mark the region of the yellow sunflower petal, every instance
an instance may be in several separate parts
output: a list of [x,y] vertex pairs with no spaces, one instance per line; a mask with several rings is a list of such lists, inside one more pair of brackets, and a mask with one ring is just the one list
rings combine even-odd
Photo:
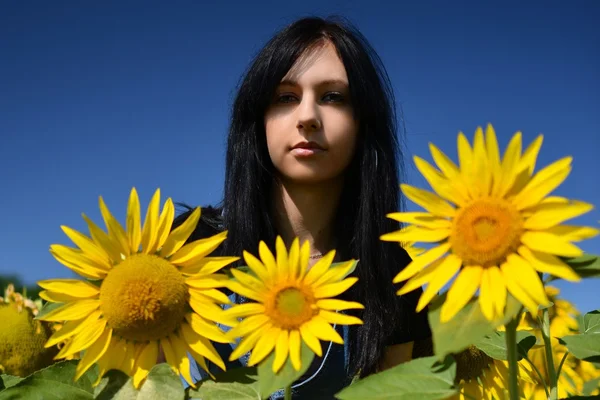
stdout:
[[308,241],[305,241],[300,248],[298,264],[297,264],[295,269],[290,270],[290,278],[292,279],[303,278],[307,272],[309,262],[310,258],[310,245]]
[[39,292],[38,296],[43,299],[49,302],[60,303],[66,303],[75,301],[83,299],[80,297],[76,297],[61,293],[53,292],[44,290]]
[[84,214],[82,216],[86,222],[92,239],[97,246],[103,249],[108,255],[110,259],[111,263],[116,263],[121,261],[121,253],[119,249],[119,245],[116,239],[110,237],[99,227]]
[[236,318],[239,317],[246,317],[251,315],[263,313],[266,310],[263,304],[251,302],[249,303],[237,304],[224,311],[224,314],[230,317]]
[[111,265],[104,264],[100,264],[86,256],[84,253],[76,249],[61,245],[50,245],[50,252],[55,259],[73,271],[82,276],[91,279],[103,279],[106,275]]
[[97,386],[100,382],[106,372],[112,369],[118,369],[123,362],[126,352],[127,345],[125,341],[111,334],[111,339],[107,346],[107,348],[103,355],[97,360],[99,371],[97,380],[93,384],[93,386]]
[[46,321],[65,321],[81,319],[87,316],[100,307],[100,301],[96,299],[83,299],[85,300],[80,300],[70,303],[68,303],[50,312],[42,317],[38,317],[38,319]]
[[132,377],[134,373],[135,362],[138,351],[139,345],[133,342],[125,342],[125,353],[122,359],[122,363],[116,368],[122,371],[128,376]]
[[469,301],[473,296],[479,287],[481,281],[482,267],[478,266],[465,266],[457,277],[448,291],[448,294],[446,300],[442,306],[440,319],[442,323],[446,322],[453,318]]
[[461,171],[467,175],[471,172],[472,158],[473,156],[472,149],[466,137],[463,132],[459,132],[457,139],[457,145],[459,162]]
[[74,380],[76,381],[95,363],[104,355],[108,348],[111,341],[112,334],[112,330],[104,330],[98,339],[89,347],[87,349],[83,357],[77,365]]
[[326,341],[332,341],[335,343],[342,344],[344,343],[342,338],[334,328],[321,316],[317,315],[303,325],[311,334],[320,339]]
[[440,245],[428,250],[415,259],[401,271],[399,272],[393,280],[393,283],[401,282],[408,279],[412,277],[418,273],[424,268],[435,261],[440,258],[447,253],[451,246],[451,243],[444,243]]
[[224,267],[240,259],[239,257],[205,257],[198,261],[199,262],[185,264],[188,265],[180,268],[181,274],[192,275],[198,274],[203,275],[209,275],[214,273],[218,271]]
[[[205,249],[204,247],[196,248],[200,246],[197,244],[201,240],[190,243],[185,250],[182,248],[195,229],[200,218],[201,210],[198,206],[180,226],[171,231],[160,251],[162,257],[168,257],[172,256],[173,263],[182,263],[188,260],[201,257],[200,255]],[[202,239],[202,241],[210,241],[213,239],[220,238],[222,237],[224,241],[227,233],[224,232],[207,239]]]
[[443,217],[451,217],[455,215],[456,211],[449,203],[437,195],[428,191],[416,188],[412,186],[404,184],[400,185],[402,191],[405,195],[408,198],[412,201],[425,209],[435,215]]
[[318,357],[322,357],[322,348],[319,339],[312,334],[306,327],[304,324],[300,329],[301,338],[307,345]]
[[583,202],[575,201],[570,203],[564,204],[556,203],[539,205],[532,210],[533,214],[525,220],[523,227],[529,230],[543,230],[559,224],[565,221],[579,216],[588,212],[593,209],[593,205]]
[[364,305],[360,303],[351,301],[347,301],[336,299],[322,299],[317,301],[316,305],[321,309],[327,310],[340,311],[351,309],[364,309]]
[[179,364],[171,343],[169,337],[160,340],[160,347],[164,353],[166,362],[169,364],[174,373],[179,374]]
[[[285,244],[283,240],[280,236],[277,236],[276,241],[276,257],[277,271],[283,272],[287,270],[286,266],[288,262],[288,253]],[[269,271],[270,276],[276,271]]]
[[333,283],[339,281],[349,274],[350,270],[354,267],[355,260],[351,260],[339,265],[330,267],[326,272],[313,283],[313,286],[317,287],[321,285],[329,283]]
[[523,154],[520,160],[518,168],[521,169],[526,169],[531,176],[535,168],[538,155],[542,145],[543,139],[543,135],[538,135],[534,141],[528,147]]
[[430,164],[426,161],[418,156],[414,156],[413,158],[417,168],[428,182],[433,190],[441,197],[448,200],[457,205],[461,206],[465,204],[466,200],[463,196],[463,193],[454,186],[452,181],[448,179],[444,176]]
[[596,236],[600,233],[600,230],[595,228],[582,226],[563,225],[559,225],[548,229],[545,231],[547,232],[560,237],[564,240],[570,242],[576,242],[592,238]]
[[470,177],[474,184],[472,188],[477,189],[477,196],[486,196],[490,193],[492,181],[492,172],[488,167],[487,153],[482,128],[478,127],[475,133],[473,148],[473,169]]
[[107,253],[88,237],[81,233],[66,226],[61,226],[61,228],[65,234],[69,237],[74,244],[79,247],[84,254],[96,264],[99,266],[104,266],[106,269],[110,267],[110,259]]
[[210,299],[192,290],[189,290],[190,295],[189,304],[193,310],[204,318],[212,321],[232,326],[236,325],[237,323],[234,319],[226,317],[222,308],[218,306]]
[[582,255],[583,251],[578,247],[558,236],[548,232],[526,231],[521,237],[521,242],[531,249],[541,252],[554,254],[555,255],[567,257],[577,257]]
[[256,278],[251,275],[236,269],[232,269],[231,272],[235,279],[240,283],[246,287],[257,292],[257,293],[261,293],[265,291],[266,287],[261,280]]
[[[422,270],[414,276],[407,282],[403,286],[398,292],[399,296],[410,292],[421,287],[432,280],[435,276],[442,274],[447,277],[446,281],[449,281],[460,268],[460,264],[457,266],[453,264],[446,264],[448,257],[443,257],[445,258],[438,259]],[[450,271],[444,271],[450,266],[455,267],[450,276]]]
[[491,288],[492,296],[494,300],[495,310],[496,315],[500,316],[504,315],[504,310],[506,303],[507,291],[502,274],[500,270],[497,266],[493,266],[488,268],[488,273],[491,284],[492,282]]
[[52,280],[43,280],[37,282],[39,286],[50,291],[55,292],[68,294],[70,296],[80,298],[87,298],[99,295],[100,288],[88,282],[75,279],[56,279]]
[[521,155],[522,141],[522,136],[521,132],[517,132],[511,139],[504,154],[501,165],[500,183],[497,189],[496,196],[503,197],[512,186],[518,173],[518,164]]
[[535,175],[532,178],[522,191],[515,196],[513,202],[519,211],[530,207],[540,202],[546,196],[562,183],[569,176],[571,169],[572,157],[566,157],[553,163],[541,170]]
[[298,330],[291,330],[289,336],[289,352],[292,365],[295,370],[298,371],[301,369],[301,341],[300,334]]
[[130,251],[134,254],[138,252],[141,242],[141,218],[140,203],[138,194],[135,188],[132,188],[129,199],[127,211],[126,225]]
[[219,354],[209,340],[195,332],[190,325],[185,323],[181,325],[181,331],[183,338],[187,344],[188,347],[195,353],[211,361],[223,370],[226,369],[225,365]]
[[358,281],[359,278],[351,277],[345,279],[342,281],[334,283],[326,284],[315,289],[314,293],[315,299],[320,299],[330,297],[334,297],[344,292]]
[[359,325],[364,324],[362,320],[354,316],[344,314],[325,310],[320,310],[319,315],[329,323],[333,324],[350,325]]
[[[188,238],[182,239],[187,234],[191,234],[191,232],[185,231],[180,232],[180,235],[172,236],[175,232],[174,230],[165,243],[161,251],[161,255],[165,250],[169,255],[175,249],[177,249],[170,259],[170,262],[176,265],[187,266],[197,262],[217,248],[227,237],[227,231],[222,232],[209,238],[197,240],[182,247],[181,246]],[[182,241],[177,241],[178,236]],[[170,247],[165,247],[170,245]]]
[[305,269],[308,266],[304,265],[298,265],[300,261],[300,245],[299,238],[296,237],[291,244],[288,256],[288,261],[287,268],[279,272],[282,279],[287,279],[293,276],[292,273],[294,271],[300,271],[300,276],[305,276],[306,272]]
[[[436,269],[438,272],[432,275],[426,288],[420,297],[416,309],[417,313],[423,310],[438,293],[452,278],[459,270],[462,264],[462,260],[453,253],[442,259],[435,262],[439,263]],[[407,293],[402,287],[398,293],[399,295]]]
[[308,271],[304,277],[303,282],[307,285],[311,285],[320,277],[324,274],[331,265],[334,259],[336,254],[334,250],[327,253],[314,264]]
[[109,236],[115,238],[117,243],[119,244],[119,249],[123,254],[128,255],[131,253],[128,239],[126,234],[121,224],[117,221],[109,210],[104,201],[100,195],[99,200],[99,204],[102,216],[105,222]]
[[242,283],[234,281],[230,281],[228,284],[228,288],[238,294],[247,298],[260,302],[264,302],[265,298],[264,293],[255,290],[247,287],[242,284]]
[[451,223],[449,219],[443,218],[424,212],[396,212],[387,214],[387,217],[396,221],[410,224],[431,229],[440,229],[451,228]]
[[236,326],[227,332],[228,337],[241,337],[245,336],[250,333],[260,329],[264,327],[270,320],[270,318],[264,314],[258,314],[246,318]]
[[86,349],[90,346],[102,335],[105,330],[107,322],[105,319],[99,319],[85,326],[77,335],[73,336],[72,340],[65,345],[54,359],[65,358]]
[[142,229],[141,244],[143,253],[148,254],[152,248],[153,250],[157,237],[157,232],[159,216],[160,200],[160,189],[157,189],[150,200],[146,213],[144,224]]
[[102,314],[101,310],[97,310],[85,318],[77,320],[68,321],[63,324],[62,328],[58,331],[53,333],[51,337],[48,340],[45,345],[46,348],[53,346],[77,334],[82,331],[85,327],[94,322],[98,320]]
[[199,315],[195,313],[189,313],[185,316],[187,321],[192,330],[193,330],[199,335],[218,343],[233,343],[233,341],[227,337],[223,331],[214,323],[210,323],[203,318]]
[[533,313],[537,311],[539,305],[547,305],[548,301],[541,280],[527,261],[515,254],[511,254],[505,263],[501,265],[501,270],[508,289],[513,295],[517,299]]
[[483,268],[481,279],[481,285],[480,289],[479,300],[480,308],[487,320],[493,320],[495,317],[495,310],[496,312],[495,301],[492,291],[492,288],[494,284],[491,280],[488,268]]
[[558,258],[550,254],[540,252],[531,250],[525,246],[520,246],[518,252],[536,271],[549,274],[569,281],[576,282],[580,281],[581,279],[572,268]]
[[259,246],[259,252],[260,258],[262,262],[265,266],[267,270],[272,274],[272,271],[277,271],[277,264],[275,258],[270,250],[264,241],[260,241]]
[[269,271],[267,268],[260,260],[250,253],[246,251],[243,251],[243,257],[246,263],[249,268],[263,283],[268,284],[270,281],[275,271]]
[[153,253],[162,248],[167,239],[170,235],[173,221],[174,221],[175,209],[173,202],[171,198],[167,198],[163,207],[163,210],[159,217],[157,230],[156,235],[156,239],[150,251],[152,253]]
[[264,332],[267,327],[266,325],[263,329],[258,329],[252,332],[241,340],[239,344],[233,351],[230,356],[229,360],[232,361],[237,359],[249,352],[264,333]]
[[275,351],[275,358],[272,367],[273,373],[278,373],[283,366],[288,357],[289,349],[288,345],[289,339],[289,335],[287,330],[281,330],[276,344]]
[[229,278],[223,274],[212,274],[208,276],[197,275],[189,277],[185,280],[186,284],[192,288],[201,289],[211,289],[223,287],[227,286],[229,282]]
[[280,335],[281,329],[277,327],[272,327],[268,330],[266,330],[257,342],[253,349],[248,361],[248,366],[253,366],[257,364],[267,357],[274,349],[278,339]]
[[488,123],[486,130],[485,142],[488,164],[493,179],[491,192],[492,196],[496,196],[500,181],[499,180],[500,173],[501,169],[500,156],[499,148],[495,131],[492,125]]
[[189,359],[187,355],[188,348],[185,342],[179,337],[175,334],[169,336],[170,342],[177,361],[178,368],[181,374],[186,381],[191,387],[195,388],[194,380],[191,375],[191,364]]
[[451,230],[450,228],[436,229],[429,229],[415,226],[411,226],[410,229],[404,229],[383,235],[379,238],[384,241],[411,242],[436,243],[444,240],[450,236]]
[[139,355],[135,361],[135,372],[133,375],[133,386],[138,390],[148,375],[153,366],[155,365],[158,358],[158,343],[153,341],[145,345]]

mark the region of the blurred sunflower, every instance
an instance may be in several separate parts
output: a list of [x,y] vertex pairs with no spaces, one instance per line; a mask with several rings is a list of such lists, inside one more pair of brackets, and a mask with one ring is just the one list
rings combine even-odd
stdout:
[[571,156],[561,159],[533,174],[538,153],[542,143],[541,135],[521,154],[521,132],[514,134],[501,160],[495,131],[489,124],[484,135],[482,128],[476,129],[473,147],[461,132],[458,137],[459,167],[431,143],[430,150],[438,169],[419,157],[414,157],[416,165],[436,193],[403,184],[401,188],[406,197],[424,208],[426,212],[398,212],[387,216],[410,226],[405,229],[383,235],[381,239],[386,241],[431,243],[435,245],[417,257],[394,278],[395,283],[408,280],[398,294],[403,294],[428,284],[417,306],[417,311],[422,310],[444,286],[456,276],[450,287],[441,312],[441,322],[449,321],[479,290],[479,305],[487,319],[492,320],[503,315],[508,291],[532,312],[549,302],[538,273],[546,273],[571,281],[579,281],[579,276],[558,257],[579,257],[583,250],[571,243],[597,235],[598,229],[561,225],[565,221],[590,211],[594,206],[583,202],[547,196],[566,179],[571,170]]
[[47,348],[43,345],[51,334],[51,327],[46,323],[33,319],[38,312],[38,307],[33,301],[16,292],[13,285],[9,284],[4,294],[0,299],[0,338],[0,374],[6,374],[24,377],[53,363],[53,357],[58,351],[56,347]]
[[337,311],[365,308],[360,303],[334,299],[353,285],[358,279],[354,277],[345,278],[356,262],[349,261],[337,266],[331,265],[335,255],[335,250],[326,254],[309,269],[309,245],[307,241],[300,247],[297,237],[293,242],[288,253],[282,238],[276,237],[276,258],[271,252],[265,243],[261,241],[259,247],[260,260],[245,251],[243,256],[252,274],[233,269],[234,280],[230,283],[229,288],[242,296],[255,301],[234,306],[226,311],[227,316],[234,318],[243,317],[245,319],[227,333],[233,337],[243,337],[239,345],[232,353],[230,359],[234,360],[253,350],[247,364],[251,366],[259,363],[275,350],[275,357],[272,367],[273,372],[277,373],[289,357],[294,368],[299,371],[301,367],[301,344],[303,340],[316,355],[322,356],[321,340],[343,344],[343,339],[330,324],[363,324],[359,318],[339,313]]
[[228,280],[227,275],[216,272],[238,258],[232,257],[205,257],[226,239],[226,232],[204,239],[185,244],[198,222],[201,212],[198,207],[182,225],[171,231],[175,205],[168,198],[160,215],[160,190],[156,191],[150,202],[143,227],[141,223],[139,197],[133,188],[129,199],[125,229],[118,223],[100,197],[100,209],[107,228],[106,233],[84,215],[90,231],[90,237],[65,226],[61,228],[78,248],[72,248],[61,245],[52,245],[50,251],[57,260],[78,274],[90,280],[67,279],[45,280],[37,283],[44,289],[39,295],[47,301],[65,304],[42,316],[41,320],[64,323],[63,327],[49,338],[46,347],[67,340],[56,358],[64,358],[81,351],[86,350],[76,369],[75,381],[97,362],[100,368],[99,380],[109,369],[118,369],[133,377],[134,387],[139,388],[162,351],[171,368],[193,386],[188,353],[207,371],[206,358],[225,370],[225,365],[210,340],[225,343],[231,342],[217,326],[215,322],[226,323],[232,321],[222,316],[221,304],[229,303],[228,297],[218,289],[225,287]]
[[[470,346],[466,350],[454,355],[456,362],[457,368],[455,381],[460,392],[449,399],[470,400],[486,399],[507,400],[510,398],[508,391],[508,387],[509,383],[508,378],[509,371],[508,366],[508,362],[494,359],[489,356],[474,346]],[[533,382],[532,372],[527,364],[522,361],[518,363],[518,370],[520,385],[529,382]]]

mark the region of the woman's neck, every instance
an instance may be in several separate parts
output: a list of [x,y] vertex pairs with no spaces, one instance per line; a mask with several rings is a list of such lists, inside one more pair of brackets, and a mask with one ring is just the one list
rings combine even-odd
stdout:
[[334,232],[334,221],[344,182],[340,178],[336,180],[313,184],[301,184],[284,180],[278,180],[274,186],[273,192],[276,229],[289,247],[295,237],[299,238],[301,243],[308,241],[311,248],[311,255],[324,254],[335,247]]

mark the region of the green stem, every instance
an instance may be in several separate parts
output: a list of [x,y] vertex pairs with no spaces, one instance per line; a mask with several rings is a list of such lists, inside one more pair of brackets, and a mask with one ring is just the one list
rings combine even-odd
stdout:
[[547,385],[543,376],[540,371],[525,353],[524,358],[527,361],[538,376],[540,380],[540,382],[543,386],[545,391],[546,397],[549,397],[549,393]]
[[549,316],[548,307],[542,310],[543,315],[543,319],[541,324],[542,328],[542,335],[545,347],[545,353],[547,366],[547,370],[549,378],[550,400],[557,400],[557,376],[554,361],[551,341],[550,330]]
[[519,400],[520,397],[518,383],[518,368],[517,359],[518,361],[516,335],[518,323],[518,315],[517,318],[510,321],[506,326],[506,340],[509,371],[509,391],[511,400]]
[[292,400],[292,394],[291,385],[289,385],[285,387],[284,396],[284,400]]
[[567,358],[570,352],[566,351],[562,358],[560,363],[559,364],[556,374],[557,376],[557,382],[560,376],[563,365]]

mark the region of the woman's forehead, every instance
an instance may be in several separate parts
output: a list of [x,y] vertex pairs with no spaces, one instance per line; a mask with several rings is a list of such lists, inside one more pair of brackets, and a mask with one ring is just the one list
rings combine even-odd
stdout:
[[304,83],[311,84],[318,82],[320,83],[324,81],[332,82],[336,82],[348,84],[347,74],[343,63],[340,58],[334,45],[329,41],[319,42],[308,48],[303,52],[288,72],[282,79],[281,84],[300,84]]

